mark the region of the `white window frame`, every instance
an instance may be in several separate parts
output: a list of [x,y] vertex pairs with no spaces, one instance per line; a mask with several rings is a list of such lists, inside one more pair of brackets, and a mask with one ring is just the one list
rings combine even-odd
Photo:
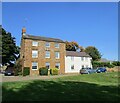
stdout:
[[50,42],[46,42],[45,47],[50,47]]
[[48,70],[49,68],[50,70],[50,62],[46,62],[45,65],[46,67],[49,66]]
[[[60,63],[58,62],[59,63],[55,63],[55,68],[60,69]],[[59,68],[56,67],[57,65],[58,67]]]
[[[45,51],[45,58],[50,58],[50,51]],[[47,53],[48,53],[48,54],[47,55]]]
[[[38,62],[32,62],[32,66],[32,70],[38,70]],[[33,66],[37,66],[37,69],[33,69]],[[36,65],[34,64],[33,63],[36,63]]]
[[59,43],[55,43],[55,48],[59,48],[60,44],[59,46]]
[[[38,58],[38,50],[32,50],[32,58]],[[36,52],[36,56],[34,55]]]
[[[58,59],[60,58],[60,52],[56,52],[55,52],[55,58]],[[57,53],[57,57],[56,54],[56,53]]]
[[32,41],[32,46],[38,46],[38,42],[36,41]]
[[74,56],[71,56],[71,61],[74,61]]
[[84,57],[81,57],[81,61],[84,61]]
[[88,57],[85,57],[85,61],[88,61]]

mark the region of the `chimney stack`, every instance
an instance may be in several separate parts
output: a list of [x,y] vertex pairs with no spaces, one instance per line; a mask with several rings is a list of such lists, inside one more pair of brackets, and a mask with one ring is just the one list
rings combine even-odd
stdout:
[[22,35],[26,35],[26,28],[24,26],[22,29]]

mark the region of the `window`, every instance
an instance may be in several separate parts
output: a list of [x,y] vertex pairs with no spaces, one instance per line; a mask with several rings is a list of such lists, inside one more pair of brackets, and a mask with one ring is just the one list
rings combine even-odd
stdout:
[[59,48],[59,43],[55,43],[55,48]]
[[74,69],[74,65],[71,65],[71,69]]
[[47,41],[45,46],[47,47],[50,47],[50,43],[48,42]]
[[60,63],[56,63],[55,65],[55,69],[56,68],[60,69]]
[[32,70],[37,70],[38,68],[38,63],[36,62],[32,62]]
[[84,57],[81,57],[81,61],[84,61]]
[[50,51],[46,51],[45,58],[50,58]]
[[55,58],[58,59],[60,58],[60,53],[59,52],[55,52]]
[[88,65],[86,65],[86,68],[88,68]]
[[88,59],[89,58],[85,57],[85,61],[88,61]]
[[74,57],[72,55],[71,57],[71,61],[74,61]]
[[38,42],[36,41],[32,41],[32,46],[38,46]]
[[50,69],[50,63],[48,62],[46,62],[46,68],[49,69]]
[[84,68],[84,65],[82,65],[82,68]]
[[37,58],[38,56],[38,51],[36,50],[32,50],[32,58]]

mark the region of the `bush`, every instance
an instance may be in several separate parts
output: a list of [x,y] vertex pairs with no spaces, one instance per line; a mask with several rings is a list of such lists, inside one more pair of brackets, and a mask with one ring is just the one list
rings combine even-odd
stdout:
[[19,57],[19,60],[18,58],[14,66],[15,70],[14,69],[14,74],[15,76],[22,75],[22,61]]
[[29,75],[30,73],[30,68],[28,67],[24,67],[23,72],[23,76]]
[[59,72],[58,68],[51,68],[50,70],[50,74],[53,75],[58,75],[58,70]]
[[39,69],[39,74],[42,75],[48,75],[48,69],[45,67],[43,67]]
[[18,69],[15,69],[14,71],[14,75],[16,76],[20,75],[17,73],[19,73]]
[[115,66],[112,64],[109,63],[111,62],[104,62],[94,61],[92,62],[93,68],[101,67],[105,67],[112,68]]

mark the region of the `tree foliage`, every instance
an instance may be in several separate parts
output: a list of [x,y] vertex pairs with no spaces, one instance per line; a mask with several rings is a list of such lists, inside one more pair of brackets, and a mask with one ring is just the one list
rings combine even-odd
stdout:
[[93,61],[99,61],[97,60],[101,59],[101,55],[97,48],[93,46],[87,46],[89,47],[85,48],[85,52],[91,56]]
[[113,61],[112,65],[113,64],[115,66],[120,66],[120,61]]
[[2,27],[2,65],[4,65],[8,63],[10,64],[17,59],[19,54],[19,49],[21,49],[17,46],[16,45],[15,38],[13,37],[12,36],[10,32],[7,33]]
[[77,42],[73,41],[69,42],[68,41],[64,42],[66,43],[66,50],[69,51],[76,51],[80,49],[80,47],[82,48],[82,46],[80,46],[79,45]]

